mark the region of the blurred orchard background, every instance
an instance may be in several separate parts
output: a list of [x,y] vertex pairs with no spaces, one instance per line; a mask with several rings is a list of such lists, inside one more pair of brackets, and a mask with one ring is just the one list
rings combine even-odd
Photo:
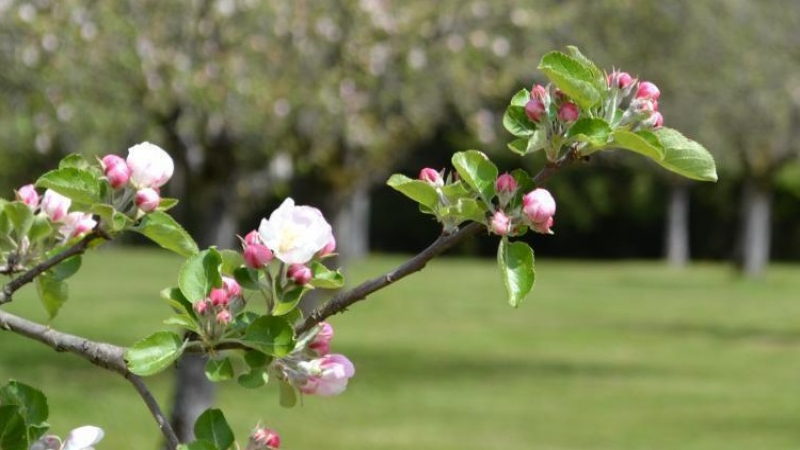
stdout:
[[[800,4],[795,0],[590,0],[336,0],[195,0],[180,2],[148,0],[0,0],[0,190],[6,198],[69,153],[125,155],[128,146],[148,139],[172,153],[177,171],[166,195],[183,200],[173,213],[203,246],[232,247],[286,196],[320,207],[334,225],[343,259],[357,261],[351,275],[364,277],[399,260],[384,253],[416,253],[438,235],[437,225],[384,183],[392,171],[415,177],[421,167],[446,168],[453,151],[478,148],[507,168],[522,166],[535,173],[542,159],[522,159],[504,148],[510,140],[500,121],[512,93],[544,79],[535,69],[542,53],[574,44],[606,70],[616,67],[659,85],[664,122],[705,145],[717,159],[720,182],[706,185],[678,179],[640,158],[610,152],[558,175],[547,184],[558,202],[554,236],[531,236],[540,271],[537,289],[520,311],[506,310],[492,264],[452,257],[430,269],[441,276],[407,280],[410,291],[335,320],[344,346],[364,368],[332,414],[314,425],[347,448],[409,449],[414,448],[796,448],[800,442],[797,425],[800,325],[797,266],[800,244]],[[104,278],[116,276],[107,268],[131,254],[144,266],[162,267],[149,289],[153,309],[163,314],[154,294],[177,276],[177,261],[117,247],[95,268]],[[23,351],[14,337],[1,335],[0,378],[19,377],[10,367],[30,366],[27,377],[40,380],[46,393],[52,375],[29,360],[53,358],[49,351]],[[322,402],[311,402],[286,425],[270,396],[259,416],[287,427],[286,448],[312,448],[315,433],[303,433],[302,412],[317,418]],[[72,289],[74,302],[113,302],[121,316],[155,314],[130,305],[124,273],[112,300],[89,282],[83,301],[78,284]],[[494,256],[495,238],[471,240],[454,253],[463,257]],[[83,365],[64,362],[70,386],[79,386]],[[158,440],[140,405],[142,411],[143,446]],[[386,338],[380,331],[406,326],[414,339]],[[465,288],[464,271],[484,285],[498,289]],[[474,333],[491,333],[492,318],[504,328],[482,341]],[[404,387],[423,397],[408,405]],[[66,312],[55,321],[70,329],[72,322]],[[441,324],[439,302],[453,320]],[[118,435],[116,448],[125,448],[130,438]],[[576,261],[635,259],[637,263]],[[37,317],[34,306],[12,305]],[[520,397],[502,390],[510,382]],[[367,347],[366,336],[384,347]],[[503,430],[505,442],[490,431]]]

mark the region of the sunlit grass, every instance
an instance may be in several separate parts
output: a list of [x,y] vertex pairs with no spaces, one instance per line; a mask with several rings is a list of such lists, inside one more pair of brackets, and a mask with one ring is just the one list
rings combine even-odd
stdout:
[[[286,411],[278,407],[275,389],[249,390],[224,384],[218,398],[241,441],[259,419],[280,430],[286,449],[459,449],[787,449],[800,447],[800,295],[800,267],[776,266],[762,283],[737,280],[726,266],[700,265],[686,271],[671,271],[656,263],[627,263],[538,261],[538,280],[533,295],[516,311],[506,305],[494,262],[446,259],[353,307],[350,312],[332,319],[337,331],[333,350],[349,355],[358,371],[345,395],[329,399],[305,398],[305,406]],[[128,384],[116,375],[105,373],[76,358],[6,333],[0,335],[0,381],[12,377],[43,389],[49,395],[53,430],[61,433],[77,425],[92,423],[108,430],[100,450],[156,448],[159,437],[153,421]],[[179,260],[160,252],[111,250],[87,257],[83,271],[70,284],[73,298],[53,324],[55,328],[126,345],[158,328],[169,309],[158,297],[159,289],[175,283]],[[400,262],[396,257],[374,257],[349,269],[351,281],[373,276]],[[41,321],[45,315],[31,292],[23,292],[8,309]],[[158,397],[166,402],[171,388],[168,373],[149,380]]]

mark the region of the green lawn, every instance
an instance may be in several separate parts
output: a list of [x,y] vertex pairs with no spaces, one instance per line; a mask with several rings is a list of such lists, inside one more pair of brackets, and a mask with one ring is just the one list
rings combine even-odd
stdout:
[[[241,441],[259,419],[280,430],[286,449],[366,450],[607,449],[797,449],[800,441],[800,266],[775,266],[764,282],[737,281],[726,266],[700,265],[680,273],[649,262],[610,263],[539,261],[535,291],[518,311],[507,307],[493,261],[442,260],[332,320],[337,332],[333,350],[350,356],[358,371],[345,395],[331,399],[305,398],[305,406],[286,411],[278,407],[275,389],[245,390],[226,383],[218,398]],[[62,433],[74,426],[91,423],[105,428],[108,436],[98,449],[155,449],[159,437],[152,419],[127,383],[80,360],[7,333],[0,335],[0,381],[12,377],[43,389],[50,397],[52,429]],[[52,326],[126,346],[159,326],[168,311],[157,291],[175,282],[179,260],[159,252],[109,250],[88,257],[83,271],[71,282],[72,299]],[[401,261],[397,257],[375,257],[351,268],[349,278],[354,281],[382,272]],[[28,289],[7,309],[41,321],[44,313]],[[158,398],[167,400],[170,389],[169,373],[150,379]]]

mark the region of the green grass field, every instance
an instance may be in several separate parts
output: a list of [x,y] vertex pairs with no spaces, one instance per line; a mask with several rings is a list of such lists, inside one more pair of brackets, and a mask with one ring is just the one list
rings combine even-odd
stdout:
[[[225,383],[218,397],[241,442],[259,419],[280,431],[286,449],[366,450],[607,449],[797,449],[800,439],[800,266],[777,266],[762,283],[737,280],[726,266],[702,265],[678,273],[651,262],[609,263],[538,261],[538,283],[528,301],[516,311],[506,305],[494,262],[444,259],[331,320],[337,331],[333,350],[350,356],[358,371],[345,395],[331,399],[305,398],[305,406],[286,411],[277,406],[277,392],[272,387],[253,391]],[[77,425],[94,424],[105,428],[108,436],[98,449],[155,449],[160,439],[155,424],[128,384],[116,375],[106,373],[78,359],[4,332],[0,337],[0,380],[14,378],[45,390],[50,399],[52,429],[60,434]],[[87,257],[82,271],[71,283],[72,299],[52,325],[59,329],[126,346],[157,328],[169,309],[158,297],[159,289],[175,283],[179,260],[160,252],[108,250]],[[402,261],[395,257],[375,257],[350,268],[351,282],[380,273]],[[7,309],[41,321],[45,314],[28,287]],[[149,379],[158,398],[168,400],[170,389],[170,373]]]

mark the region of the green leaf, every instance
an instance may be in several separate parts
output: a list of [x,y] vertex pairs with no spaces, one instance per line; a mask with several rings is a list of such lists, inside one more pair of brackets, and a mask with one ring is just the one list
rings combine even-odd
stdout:
[[295,389],[292,385],[285,382],[281,380],[278,384],[279,384],[279,405],[285,408],[290,408],[294,407],[297,403],[297,393]]
[[219,382],[233,379],[234,375],[233,367],[230,358],[226,357],[218,360],[214,359],[209,359],[205,368],[205,374],[208,379],[213,382]]
[[287,314],[296,308],[304,294],[311,289],[304,287],[290,287],[287,291],[283,292],[278,298],[271,313],[275,316],[282,316]]
[[516,137],[522,138],[526,138],[532,135],[537,128],[536,124],[530,120],[525,112],[524,106],[519,106],[511,105],[507,107],[502,120],[503,125],[507,131]]
[[241,267],[233,271],[234,278],[241,287],[246,289],[253,290],[260,290],[262,287],[259,281],[259,276],[260,272],[258,270],[252,269],[245,267]]
[[158,211],[166,211],[173,208],[174,207],[179,203],[179,200],[172,198],[162,198],[157,208]]
[[222,258],[219,252],[215,248],[210,248],[199,253],[189,258],[183,265],[179,274],[179,287],[184,296],[193,304],[207,297],[212,288],[218,288],[222,286],[222,278],[221,274]]
[[528,102],[530,98],[530,94],[528,90],[522,89],[516,93],[512,98],[510,102],[510,106],[518,106],[525,107]]
[[65,282],[57,280],[49,272],[45,272],[36,278],[36,287],[40,300],[48,313],[49,319],[55,318],[61,308],[68,298],[68,288]]
[[82,264],[82,259],[81,255],[76,255],[66,259],[49,270],[50,273],[55,281],[64,281],[78,272]]
[[208,409],[198,418],[194,426],[194,432],[196,437],[200,440],[205,440],[211,442],[218,450],[225,450],[231,447],[234,442],[234,434],[220,409]]
[[595,105],[601,98],[601,94],[595,86],[595,80],[591,68],[575,58],[560,52],[554,51],[548,53],[543,56],[538,67],[549,78],[551,82],[583,109],[588,109]]
[[177,334],[166,331],[161,331],[155,333],[144,339],[136,343],[125,351],[125,360],[127,361],[129,370],[137,375],[146,376],[152,375],[162,371],[169,367],[181,354],[184,348],[184,344],[181,338]]
[[45,173],[37,180],[36,186],[42,188],[50,189],[59,193],[77,202],[90,205],[101,201],[100,194],[100,186],[99,179],[95,174],[90,171],[73,167],[65,167]]
[[220,450],[213,443],[206,440],[197,440],[189,444],[180,444],[177,448],[177,450]]
[[657,162],[667,169],[688,178],[701,181],[717,181],[717,174],[714,160],[710,153],[700,144],[686,137],[676,130],[670,128],[662,127],[655,131],[655,135],[664,147],[665,153],[664,158]]
[[464,184],[463,182],[459,180],[448,184],[442,187],[442,195],[446,198],[448,202],[452,204],[463,198],[472,198],[475,196],[470,191]]
[[283,318],[274,316],[262,316],[257,319],[246,329],[242,342],[246,346],[255,349],[272,356],[279,357],[287,355],[294,347],[294,342],[293,329],[289,322]]
[[452,158],[452,163],[464,182],[477,192],[486,203],[490,203],[495,194],[494,190],[494,186],[498,173],[496,166],[481,152],[474,150],[455,153]]
[[531,290],[535,282],[534,261],[534,256],[533,251],[528,245],[523,242],[510,242],[505,237],[501,240],[498,250],[498,263],[501,273],[501,277],[505,285],[508,297],[509,303],[512,307],[517,307],[524,298]]
[[525,170],[521,169],[516,169],[510,172],[511,175],[517,183],[517,188],[519,193],[523,195],[535,189],[536,185],[531,177]]
[[594,77],[594,87],[600,92],[604,92],[608,87],[607,79],[603,71],[601,70],[575,46],[567,46],[567,49],[570,55],[589,69]]
[[0,406],[0,450],[28,450],[27,428],[20,408],[15,405],[8,405],[4,404]]
[[246,364],[252,369],[263,368],[272,362],[273,358],[266,354],[262,352],[255,350],[247,350],[244,354],[244,359]]
[[31,210],[27,205],[19,201],[16,201],[6,204],[4,209],[5,213],[10,220],[13,227],[18,237],[22,237],[27,236],[33,224],[34,218],[33,212]]
[[221,256],[222,260],[222,265],[221,272],[225,275],[232,276],[237,268],[241,267],[244,263],[243,257],[241,253],[233,250],[226,249],[219,252]]
[[147,215],[141,220],[140,224],[132,229],[132,230],[144,235],[163,248],[174,252],[182,256],[187,257],[197,254],[199,250],[196,243],[184,228],[179,225],[172,217],[165,213],[160,211],[156,211]]
[[581,118],[573,124],[567,132],[566,137],[589,143],[590,145],[599,147],[605,145],[608,141],[612,130],[609,124],[603,120],[598,118]]
[[162,323],[169,326],[175,326],[187,329],[200,335],[200,330],[197,323],[195,319],[185,314],[180,314],[166,318]]
[[92,213],[98,215],[107,226],[109,226],[111,231],[115,233],[122,231],[132,226],[134,222],[130,217],[114,209],[111,205],[100,203],[97,203],[91,206]]
[[437,205],[439,200],[435,188],[427,182],[420,180],[415,180],[400,174],[393,174],[387,182],[387,185],[400,192],[415,201],[431,209]]
[[268,374],[262,369],[255,369],[251,371],[238,377],[237,381],[239,385],[245,388],[251,389],[255,389],[259,388],[263,386],[268,382],[269,378]]
[[343,274],[338,270],[334,271],[329,269],[319,261],[313,261],[309,264],[309,268],[312,270],[313,276],[310,282],[311,285],[316,288],[329,289],[337,289],[342,287],[345,282]]
[[647,134],[640,134],[622,130],[617,130],[612,133],[612,141],[609,145],[632,151],[648,157],[658,162],[660,162],[664,156],[664,152],[656,140],[654,143]]
[[28,237],[31,243],[35,243],[50,236],[54,230],[50,220],[45,215],[35,215],[32,224],[28,233]]
[[487,207],[483,204],[474,199],[459,199],[456,204],[443,209],[443,215],[446,217],[456,219],[460,223],[466,221],[482,222],[486,219],[486,215],[488,211]]
[[47,420],[49,413],[47,400],[44,394],[40,391],[30,386],[12,380],[7,385],[0,387],[0,404],[5,405],[14,405],[19,407],[19,414],[22,416],[27,428],[27,437],[30,442],[35,441],[47,430],[48,426],[45,421]]
[[189,315],[196,320],[196,314],[191,303],[176,286],[162,290],[160,296],[166,300],[176,313]]
[[70,154],[62,159],[59,164],[60,169],[68,168],[87,169],[90,167],[90,163],[80,154]]

